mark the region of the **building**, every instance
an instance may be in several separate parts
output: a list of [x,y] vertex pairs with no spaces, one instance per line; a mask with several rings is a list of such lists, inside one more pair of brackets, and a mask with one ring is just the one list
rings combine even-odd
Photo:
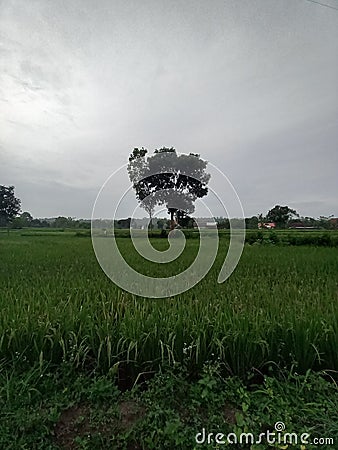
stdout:
[[276,224],[273,222],[263,222],[265,223],[259,222],[258,224],[258,228],[261,229],[274,229],[276,228]]

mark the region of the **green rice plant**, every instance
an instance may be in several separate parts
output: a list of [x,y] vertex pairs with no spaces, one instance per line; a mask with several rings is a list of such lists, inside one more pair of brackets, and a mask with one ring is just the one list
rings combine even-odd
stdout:
[[[228,237],[221,237],[219,251],[215,264],[206,277],[194,288],[173,298],[153,299],[137,297],[121,290],[106,277],[97,263],[89,239],[79,239],[74,235],[39,236],[34,239],[14,233],[0,235],[0,359],[27,366],[38,362],[57,364],[64,362],[77,368],[106,372],[124,363],[136,376],[143,370],[152,370],[160,366],[182,362],[193,370],[200,370],[206,361],[221,362],[229,373],[243,376],[253,368],[264,371],[270,366],[305,373],[308,369],[323,370],[338,370],[338,316],[337,299],[338,249],[326,246],[246,245],[241,260],[232,276],[223,284],[217,284],[217,277],[228,248]],[[187,248],[178,261],[167,269],[163,266],[145,262],[134,252],[130,239],[122,238],[117,240],[122,252],[127,255],[135,270],[155,276],[175,274],[190,265],[198,250],[198,239],[187,240]],[[159,249],[167,248],[167,240],[154,238],[154,246]],[[283,240],[287,233],[278,233],[278,239]]]

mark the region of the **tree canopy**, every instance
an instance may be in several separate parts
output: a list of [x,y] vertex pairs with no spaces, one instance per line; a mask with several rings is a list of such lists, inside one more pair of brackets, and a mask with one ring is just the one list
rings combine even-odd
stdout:
[[14,190],[14,186],[8,186],[0,185],[0,226],[7,226],[12,220],[19,212],[21,208],[21,201],[15,195]]
[[142,147],[141,149],[135,148],[129,158],[128,171],[129,177],[135,190],[136,196],[141,205],[148,213],[151,218],[156,205],[165,205],[171,218],[171,229],[175,224],[175,222],[179,223],[187,214],[191,214],[195,209],[194,202],[208,193],[208,183],[211,175],[206,172],[207,161],[202,160],[198,154],[191,153],[178,155],[173,147],[164,147],[155,150],[153,155],[147,157],[147,150]]
[[284,206],[276,205],[275,207],[268,211],[266,218],[269,221],[276,223],[276,225],[280,228],[285,228],[288,222],[293,216],[297,216],[298,217],[299,215],[295,210],[288,207],[289,206]]

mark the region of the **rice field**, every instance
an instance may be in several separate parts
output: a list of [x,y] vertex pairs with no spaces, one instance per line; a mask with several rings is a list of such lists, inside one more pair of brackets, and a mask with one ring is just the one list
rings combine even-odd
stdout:
[[[134,377],[141,372],[155,370],[161,364],[172,365],[176,362],[183,362],[192,370],[201,368],[206,361],[221,361],[229,374],[242,376],[253,368],[264,372],[268,370],[292,370],[302,374],[309,370],[338,370],[338,247],[272,245],[246,245],[240,262],[233,275],[223,284],[217,284],[217,277],[227,250],[228,240],[221,237],[219,251],[215,264],[205,279],[192,289],[173,298],[149,299],[134,296],[119,289],[103,273],[95,258],[90,239],[77,236],[75,232],[31,233],[13,232],[0,234],[0,360],[17,363],[24,368],[32,364],[48,362],[58,364],[66,362],[77,368],[105,373],[124,365]],[[164,268],[152,263],[146,264],[133,251],[131,240],[120,237],[118,241],[121,252],[127,255],[135,270],[155,276],[163,276]],[[188,239],[186,249],[177,264],[169,268],[170,275],[189,265],[198,249],[198,239]],[[167,240],[153,239],[154,247],[166,249]]]

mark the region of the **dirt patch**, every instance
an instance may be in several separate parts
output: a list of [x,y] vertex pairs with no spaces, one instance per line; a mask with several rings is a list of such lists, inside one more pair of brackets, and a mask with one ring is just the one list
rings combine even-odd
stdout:
[[122,402],[119,405],[121,417],[120,422],[120,427],[123,431],[133,427],[134,424],[145,416],[146,410],[143,406],[139,405],[137,402],[130,400]]
[[82,437],[90,432],[90,411],[88,406],[84,405],[76,405],[62,412],[60,417],[54,429],[56,442],[60,447],[69,450],[74,450],[78,448],[78,446],[75,441],[75,438],[79,436]]
[[[98,432],[104,436],[108,437],[114,434],[123,433],[130,429],[141,419],[145,416],[146,408],[136,402],[131,400],[120,402],[119,407],[120,418],[117,418],[115,414],[109,413],[103,422],[95,423],[95,413],[93,417],[89,406],[84,404],[76,405],[62,412],[54,430],[56,444],[61,448],[67,450],[77,450],[79,447],[75,439],[79,437],[84,438],[89,435],[92,435]],[[136,443],[130,443],[128,449],[133,450],[142,448]]]
[[236,413],[240,412],[239,411],[235,406],[229,403],[226,403],[223,408],[223,415],[225,422],[231,425],[235,425],[237,422],[236,417]]

